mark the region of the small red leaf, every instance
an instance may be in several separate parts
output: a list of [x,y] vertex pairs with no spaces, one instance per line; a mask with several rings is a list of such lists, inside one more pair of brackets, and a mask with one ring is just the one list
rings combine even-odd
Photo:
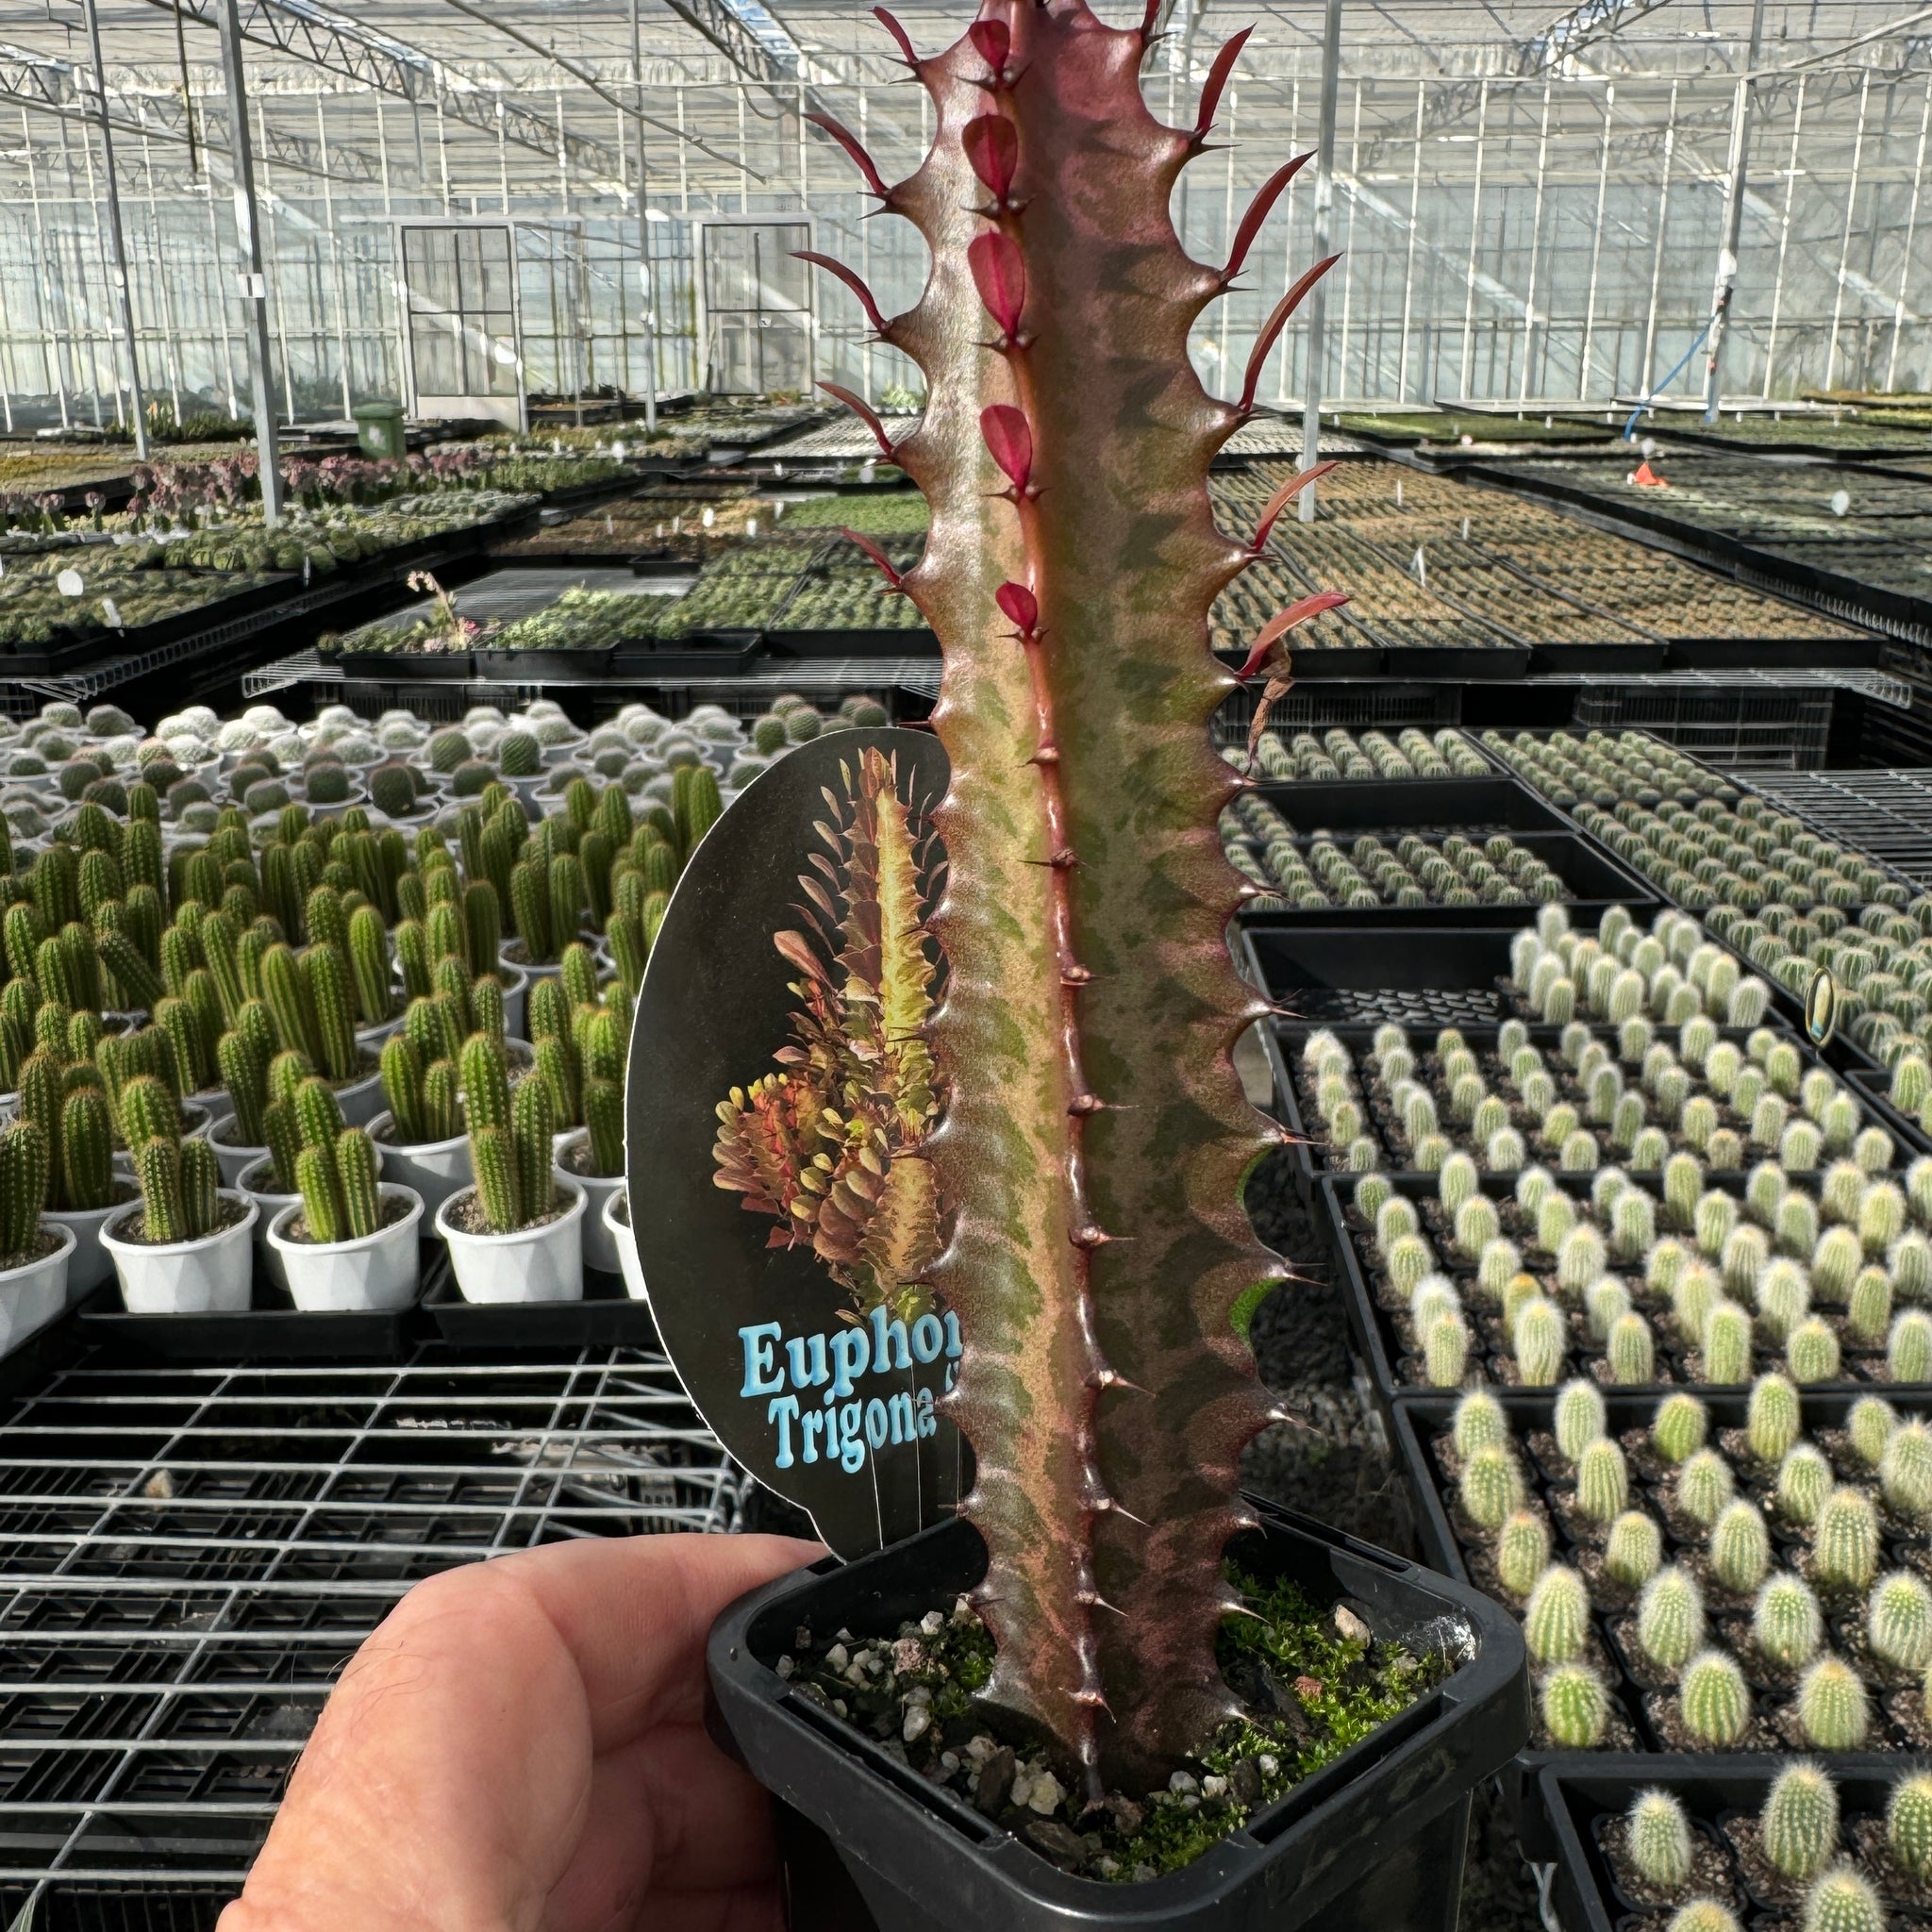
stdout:
[[1258,554],[1264,546],[1274,524],[1287,505],[1303,490],[1338,467],[1334,459],[1318,463],[1293,476],[1274,492],[1263,509],[1253,539],[1252,549]]
[[1024,635],[1030,635],[1037,629],[1039,611],[1037,599],[1029,588],[1009,580],[995,591],[995,600],[1002,611]]
[[1294,176],[1313,156],[1306,152],[1282,166],[1258,191],[1238,228],[1227,263],[1222,274],[1223,284],[1231,282],[1240,272],[1257,234],[1275,202]]
[[908,64],[916,68],[919,64],[918,57],[906,30],[894,16],[883,6],[875,6],[873,10],[875,16],[891,35],[899,45]]
[[880,314],[872,292],[861,277],[846,264],[817,251],[794,251],[794,258],[823,268],[841,281],[858,300],[875,333],[883,338],[887,333],[887,325]]
[[1018,140],[1015,125],[1001,114],[985,114],[969,121],[962,132],[962,146],[974,174],[998,200],[1005,201],[1017,170]]
[[870,155],[858,140],[831,116],[814,110],[803,117],[828,133],[846,152],[859,169],[871,192],[882,201],[890,199],[889,193]]
[[997,77],[1005,69],[1010,48],[1010,31],[1003,21],[984,19],[974,21],[968,30],[969,39]]
[[895,591],[902,587],[903,578],[883,549],[870,538],[850,528],[841,526],[841,533],[861,549],[879,569]]
[[1212,124],[1222,95],[1234,65],[1254,28],[1243,29],[1224,44],[1217,54],[1206,80],[1200,100],[1194,137],[1196,142],[1204,141]]
[[1013,405],[996,404],[982,409],[980,419],[983,438],[997,465],[1018,490],[1024,492],[1029,482],[1033,458],[1033,449],[1030,427],[1023,411]]
[[1256,339],[1246,369],[1243,390],[1239,407],[1243,416],[1252,410],[1255,395],[1267,357],[1287,323],[1307,294],[1341,258],[1337,254],[1321,260],[1303,275],[1279,301]]
[[1242,682],[1256,675],[1265,664],[1277,640],[1303,622],[1348,603],[1348,594],[1337,591],[1320,591],[1300,599],[1269,621],[1257,634],[1249,656],[1237,675]]
[[887,459],[892,459],[896,454],[878,416],[866,402],[840,385],[822,380],[818,386],[854,411],[869,426]]
[[1026,292],[1026,277],[1024,258],[1016,242],[1002,231],[991,230],[977,235],[968,247],[969,263],[982,302],[1008,339],[1017,336]]

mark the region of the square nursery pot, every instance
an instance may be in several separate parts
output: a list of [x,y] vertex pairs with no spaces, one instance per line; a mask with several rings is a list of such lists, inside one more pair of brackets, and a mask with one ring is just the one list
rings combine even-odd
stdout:
[[794,1932],[1075,1932],[1075,1928],[1131,1927],[1136,1932],[1452,1932],[1457,1922],[1470,1790],[1521,1749],[1530,1731],[1525,1655],[1514,1617],[1486,1596],[1253,1497],[1262,1527],[1237,1539],[1230,1551],[1258,1574],[1292,1577],[1321,1605],[1345,1599],[1377,1635],[1441,1647],[1464,1659],[1446,1680],[1182,1870],[1141,1883],[1111,1883],[1064,1873],[952,1792],[936,1787],[780,1679],[773,1666],[793,1644],[797,1625],[889,1632],[971,1590],[985,1574],[985,1547],[969,1524],[954,1520],[845,1567],[832,1559],[741,1598],[714,1624],[708,1648],[715,1728],[779,1802]]
[[131,1314],[240,1312],[249,1308],[252,1291],[254,1230],[259,1211],[255,1198],[224,1188],[217,1198],[244,1211],[231,1224],[211,1234],[187,1241],[157,1245],[119,1238],[119,1232],[141,1215],[139,1204],[108,1221],[100,1236],[119,1275],[124,1302]]
[[300,1204],[283,1208],[269,1225],[267,1243],[280,1261],[288,1291],[297,1308],[306,1312],[389,1311],[412,1306],[419,1288],[419,1236],[424,1211],[423,1199],[408,1187],[383,1183],[378,1190],[383,1203],[403,1202],[408,1211],[369,1236],[325,1244],[293,1239],[290,1229],[300,1211]]
[[505,1235],[470,1233],[455,1224],[450,1216],[475,1190],[466,1189],[445,1200],[435,1215],[435,1231],[447,1243],[452,1269],[463,1298],[470,1303],[518,1303],[578,1301],[584,1296],[582,1230],[587,1198],[582,1188],[570,1179],[558,1181],[568,1197],[567,1208],[549,1223]]

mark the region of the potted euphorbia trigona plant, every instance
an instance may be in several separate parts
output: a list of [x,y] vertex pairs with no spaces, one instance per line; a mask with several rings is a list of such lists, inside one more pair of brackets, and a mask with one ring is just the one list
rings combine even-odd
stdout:
[[[847,398],[927,497],[932,524],[922,560],[888,588],[911,599],[941,640],[944,676],[933,723],[951,767],[934,822],[951,870],[929,936],[944,957],[943,998],[926,1026],[940,1120],[905,1157],[929,1164],[936,1237],[912,1276],[964,1338],[949,1412],[973,1448],[977,1478],[955,1519],[849,1567],[784,1581],[733,1607],[714,1632],[710,1661],[724,1727],[767,1787],[831,1837],[841,1862],[791,1885],[798,1924],[825,1886],[850,1884],[864,1903],[824,1907],[822,1923],[888,1927],[1451,1925],[1467,1792],[1527,1735],[1520,1640],[1483,1598],[1241,1496],[1238,1457],[1274,1411],[1243,1338],[1246,1314],[1286,1271],[1253,1235],[1241,1191],[1274,1138],[1244,1097],[1230,1048],[1267,1009],[1233,968],[1224,934],[1245,889],[1223,856],[1216,822],[1241,781],[1213,749],[1208,722],[1234,684],[1208,647],[1208,608],[1265,545],[1297,478],[1247,533],[1216,528],[1207,484],[1213,455],[1250,414],[1264,359],[1324,262],[1291,285],[1260,329],[1236,402],[1208,396],[1188,358],[1190,326],[1232,283],[1295,161],[1262,188],[1220,268],[1188,258],[1168,214],[1175,178],[1205,143],[1242,36],[1212,63],[1193,128],[1164,127],[1144,106],[1138,76],[1154,27],[1109,28],[1080,0],[990,0],[963,39],[927,58],[880,11],[937,110],[937,138],[916,174],[889,187],[855,138],[830,124],[882,208],[917,226],[932,258],[920,304],[889,320],[843,267],[877,334],[924,372],[924,417],[897,445],[858,398]],[[797,1157],[807,1219],[837,1210],[842,1244],[863,1252],[871,1216],[899,1192],[835,1115],[817,1127],[767,1081],[742,1099],[776,1161]],[[1247,668],[1285,683],[1283,641],[1323,594],[1269,624]],[[861,1324],[886,1352],[891,1307]]]

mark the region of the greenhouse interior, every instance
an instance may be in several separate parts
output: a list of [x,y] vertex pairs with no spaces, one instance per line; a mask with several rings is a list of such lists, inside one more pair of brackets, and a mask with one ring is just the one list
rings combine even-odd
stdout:
[[439,1925],[597,1932],[1892,1932],[1932,1922],[1932,8],[1871,0],[0,0],[0,1926],[18,1932],[289,1932]]

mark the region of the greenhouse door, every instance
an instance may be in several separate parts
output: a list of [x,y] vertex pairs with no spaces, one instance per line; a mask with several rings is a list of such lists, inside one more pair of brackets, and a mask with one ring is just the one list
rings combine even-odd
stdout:
[[509,225],[404,225],[400,228],[400,252],[407,302],[408,352],[411,414],[425,420],[493,420],[517,430],[525,427],[524,389],[517,315],[514,236]]
[[808,265],[794,258],[795,252],[811,246],[808,222],[765,221],[748,222],[713,221],[700,225],[707,387],[714,394],[768,393],[776,391],[808,393],[813,380],[811,287]]

